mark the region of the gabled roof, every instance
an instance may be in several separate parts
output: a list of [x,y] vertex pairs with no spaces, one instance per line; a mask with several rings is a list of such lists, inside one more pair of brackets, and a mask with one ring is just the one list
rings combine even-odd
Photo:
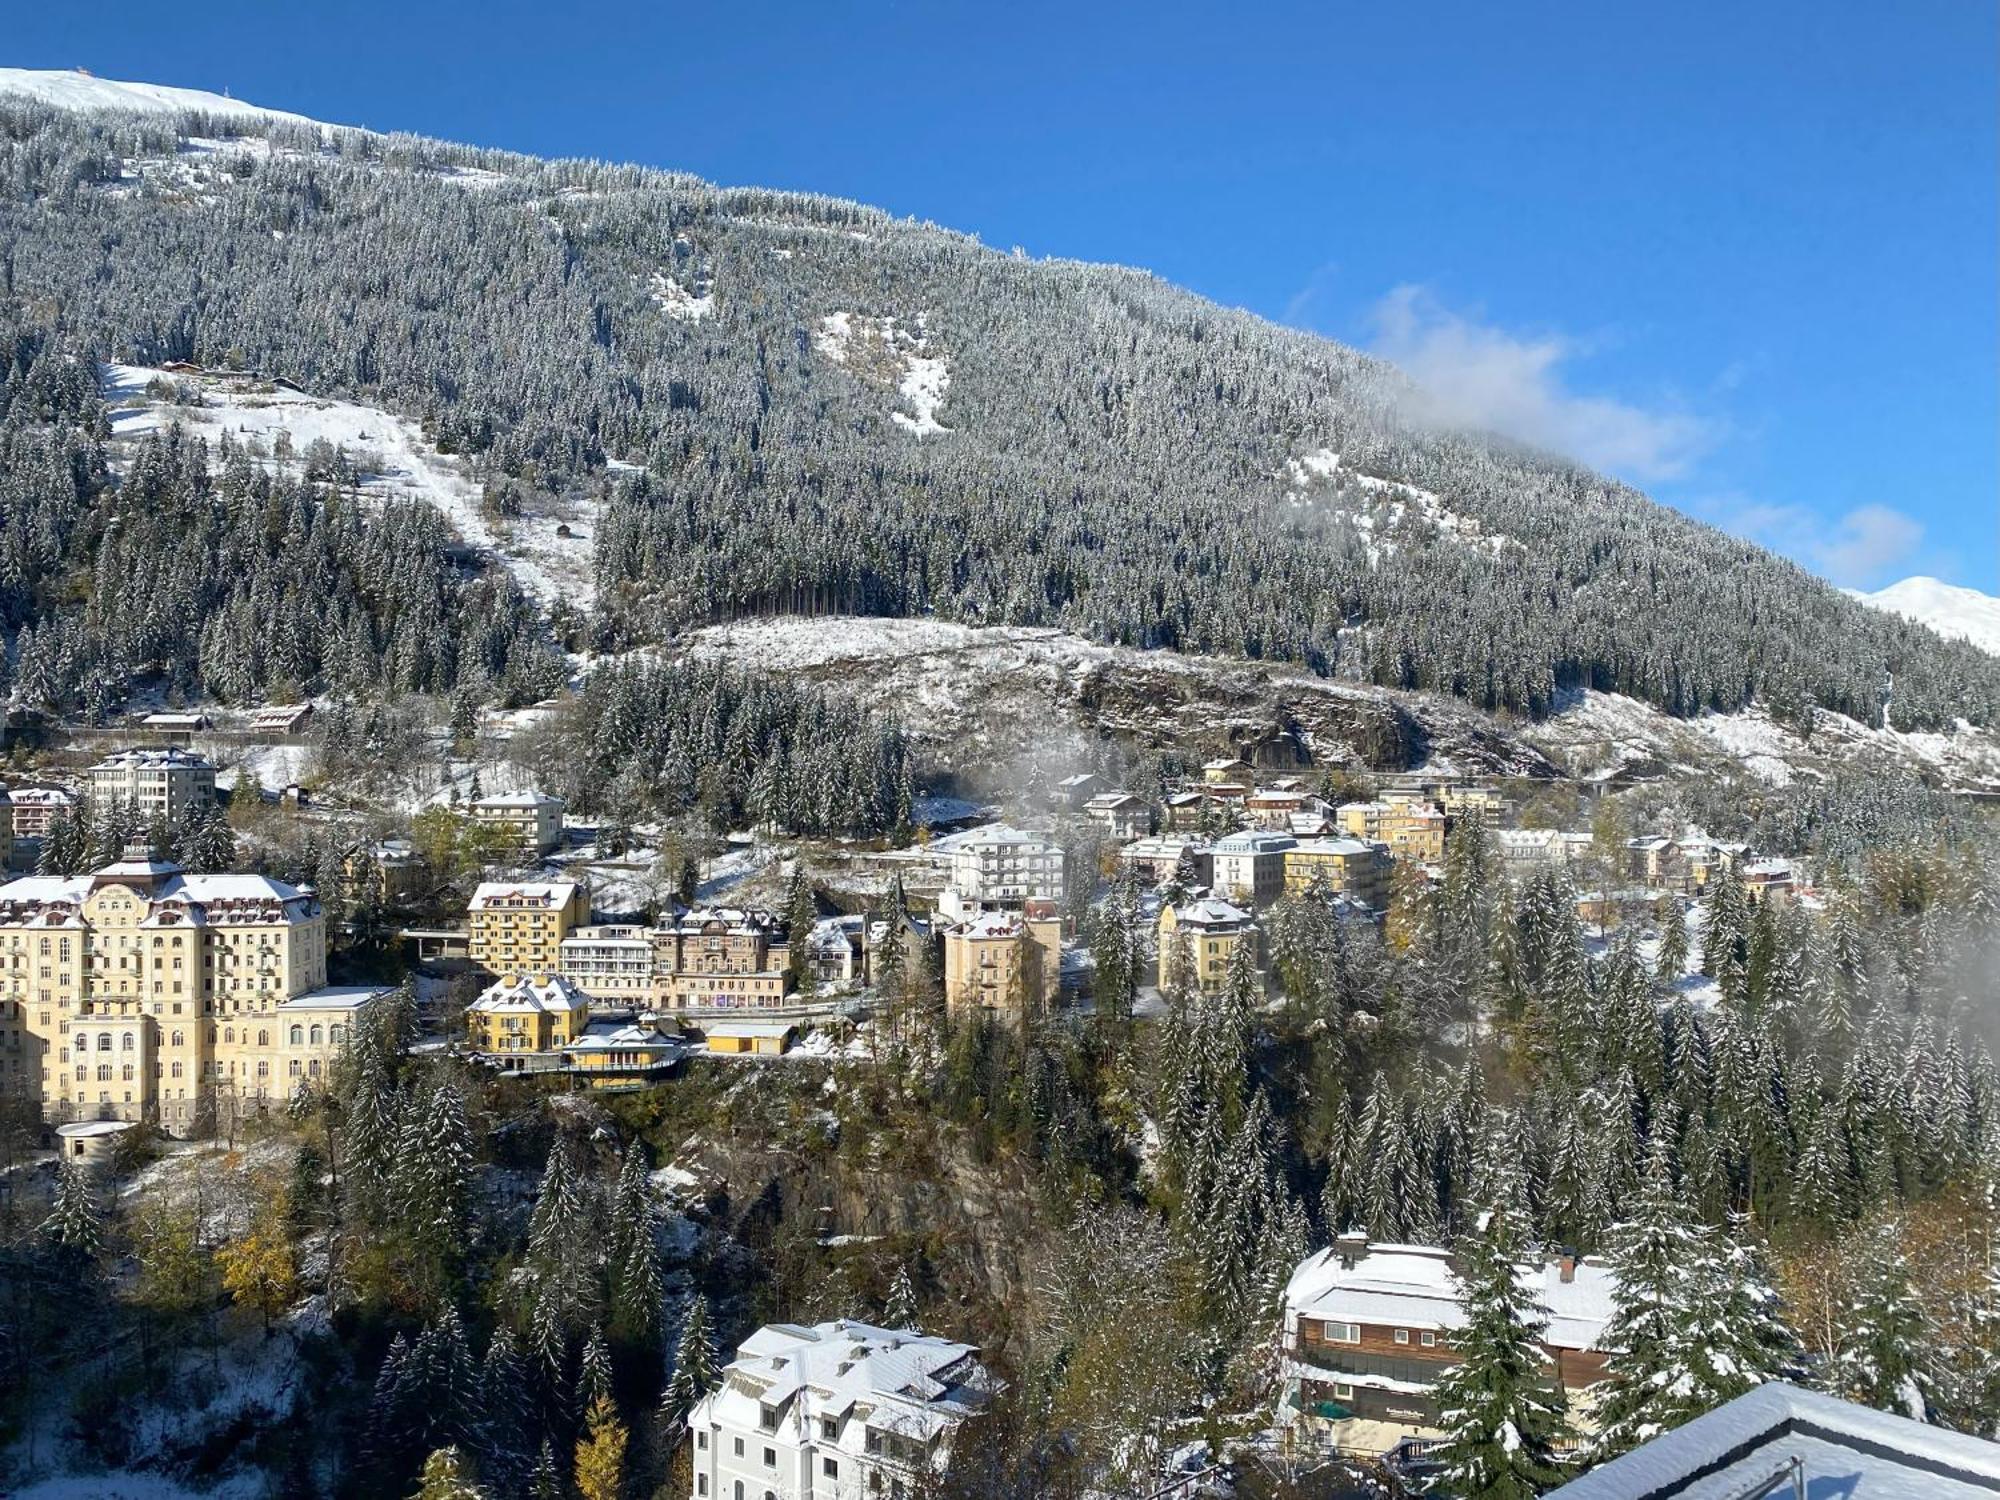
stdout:
[[[1287,1314],[1335,1320],[1447,1331],[1463,1326],[1463,1314],[1448,1251],[1428,1245],[1376,1244],[1363,1247],[1351,1266],[1344,1263],[1339,1243],[1307,1258],[1293,1273],[1285,1297]],[[1516,1269],[1523,1288],[1532,1291],[1549,1311],[1545,1341],[1563,1348],[1588,1349],[1596,1344],[1612,1311],[1613,1274],[1602,1266],[1578,1260],[1571,1281],[1563,1282],[1559,1265],[1524,1263]]]
[[1744,1496],[1793,1494],[1791,1476],[1796,1472],[1807,1495],[1845,1500],[1967,1500],[2000,1492],[2000,1445],[1775,1381],[1758,1387],[1551,1492],[1549,1500],[1734,1500]]
[[469,904],[470,909],[477,910],[488,907],[517,905],[533,908],[560,908],[574,898],[578,889],[577,882],[569,880],[538,882],[482,882],[476,887]]
[[564,1014],[588,1008],[588,999],[571,982],[560,976],[537,977],[526,975],[510,975],[492,984],[467,1009],[484,1014]]

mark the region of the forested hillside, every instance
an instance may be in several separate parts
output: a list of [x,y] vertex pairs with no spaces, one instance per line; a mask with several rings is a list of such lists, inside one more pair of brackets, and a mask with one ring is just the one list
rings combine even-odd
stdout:
[[[833,199],[715,186],[642,168],[528,159],[395,137],[196,117],[73,115],[24,101],[0,104],[0,309],[35,336],[99,358],[246,366],[417,417],[440,450],[468,458],[498,515],[565,501],[594,509],[598,598],[562,644],[600,650],[663,638],[681,626],[748,613],[834,611],[1057,625],[1103,641],[1300,661],[1329,674],[1539,714],[1568,686],[1619,690],[1680,714],[1762,698],[1792,716],[1815,704],[1876,722],[1890,694],[1899,728],[2000,719],[2000,661],[1854,603],[1789,563],[1696,524],[1578,466],[1478,435],[1419,430],[1400,416],[1398,373],[1345,348],[1213,306],[1132,270],[1010,258],[962,236]],[[6,445],[8,524],[38,441]],[[94,565],[97,531],[52,539],[66,566]]]

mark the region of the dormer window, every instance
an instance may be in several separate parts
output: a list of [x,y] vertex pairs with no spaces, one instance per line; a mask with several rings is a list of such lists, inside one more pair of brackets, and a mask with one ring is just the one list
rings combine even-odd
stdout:
[[778,1413],[777,1409],[767,1404],[760,1404],[759,1412],[760,1424],[760,1430],[766,1432],[776,1432],[778,1425]]

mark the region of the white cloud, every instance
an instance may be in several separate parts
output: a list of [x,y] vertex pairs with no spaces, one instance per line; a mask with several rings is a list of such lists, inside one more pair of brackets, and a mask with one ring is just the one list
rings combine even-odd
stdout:
[[1416,416],[1434,424],[1491,429],[1640,483],[1681,477],[1718,437],[1714,423],[1668,406],[1652,410],[1613,398],[1571,391],[1564,376],[1564,363],[1587,350],[1573,339],[1557,334],[1523,337],[1446,308],[1424,287],[1404,284],[1391,292],[1373,309],[1373,352],[1402,368],[1421,389]]
[[1857,506],[1836,517],[1825,517],[1802,506],[1763,504],[1731,495],[1709,499],[1693,507],[1705,519],[1733,534],[1793,558],[1838,585],[1868,590],[1910,572],[1924,542],[1926,529],[1918,519],[1891,507],[1874,503]]

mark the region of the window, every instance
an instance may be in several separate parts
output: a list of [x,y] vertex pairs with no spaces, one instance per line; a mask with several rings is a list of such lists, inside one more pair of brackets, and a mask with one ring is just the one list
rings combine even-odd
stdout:
[[1359,1343],[1361,1339],[1361,1328],[1357,1323],[1327,1321],[1322,1323],[1322,1336],[1325,1341],[1344,1343]]
[[699,1473],[696,1477],[696,1496],[706,1496],[708,1492],[708,1475]]
[[831,1457],[822,1457],[822,1475],[829,1479],[837,1479],[839,1475],[839,1468],[837,1460]]
[[290,1044],[294,1046],[304,1045],[304,1027],[295,1023],[290,1027],[289,1040]]
[[1410,1341],[1409,1329],[1397,1328],[1394,1332],[1394,1342],[1399,1345],[1407,1345]]
[[744,1439],[740,1437],[733,1438],[733,1456],[740,1458],[744,1456],[745,1452],[745,1444]]
[[760,1430],[764,1432],[776,1432],[778,1423],[778,1415],[776,1409],[768,1405],[760,1405],[759,1415],[760,1419]]
[[1424,1347],[1435,1347],[1437,1339],[1434,1331],[1423,1331],[1420,1335],[1420,1344]]
[[705,1431],[696,1432],[696,1445],[697,1449],[705,1451],[708,1447],[708,1440],[709,1434]]
[[830,1442],[837,1441],[839,1426],[837,1419],[824,1417],[820,1420],[820,1435],[822,1440]]
[[762,1452],[764,1467],[777,1468],[777,1454],[775,1448],[765,1447]]
[[1355,1389],[1353,1385],[1336,1383],[1332,1386],[1335,1399],[1345,1401],[1353,1399]]

